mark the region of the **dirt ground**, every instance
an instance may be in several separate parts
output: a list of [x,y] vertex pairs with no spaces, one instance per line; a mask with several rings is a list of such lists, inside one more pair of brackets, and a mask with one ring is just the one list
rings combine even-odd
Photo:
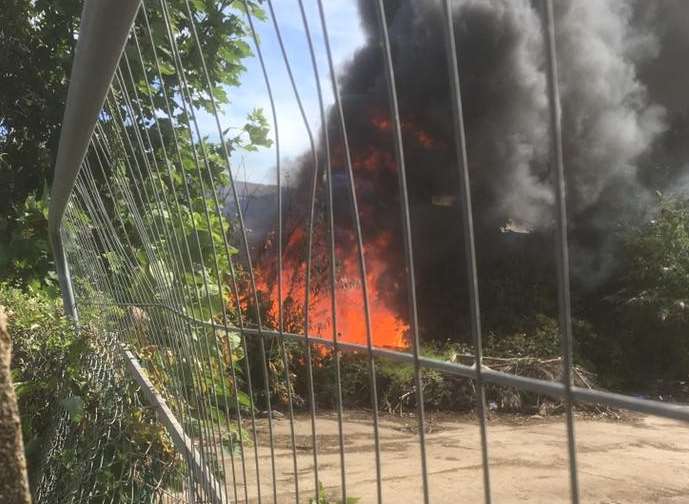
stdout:
[[[637,416],[618,421],[577,417],[576,426],[579,483],[582,503],[601,504],[670,504],[689,503],[689,425],[653,417]],[[488,432],[491,488],[494,503],[537,503],[550,504],[570,502],[568,463],[564,417],[501,417],[489,420]],[[483,476],[478,425],[473,417],[443,414],[430,417],[430,428],[426,440],[430,493],[431,501],[437,503],[483,503]],[[408,504],[422,502],[419,442],[414,418],[382,416],[380,424],[382,490],[383,502]],[[344,420],[346,484],[348,495],[362,503],[376,503],[376,474],[371,419],[365,412],[346,413]],[[316,425],[318,436],[318,476],[332,502],[341,502],[341,473],[337,418],[334,413],[318,414]],[[289,418],[280,418],[273,421],[277,491],[277,503],[295,502],[295,488]],[[299,493],[301,502],[307,503],[314,494],[313,454],[311,448],[311,423],[309,415],[300,414],[295,420]],[[258,424],[261,503],[274,502],[267,419],[259,419]],[[251,502],[258,502],[254,449],[252,445],[246,449],[247,489]],[[240,458],[235,456],[239,501],[245,501]],[[227,453],[227,474],[231,475],[231,464]],[[230,497],[234,494],[231,485],[228,490]]]

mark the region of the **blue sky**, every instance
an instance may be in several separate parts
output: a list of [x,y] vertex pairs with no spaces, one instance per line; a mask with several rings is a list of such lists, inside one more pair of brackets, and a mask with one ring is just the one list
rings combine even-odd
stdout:
[[[255,25],[261,41],[261,48],[267,65],[276,106],[280,139],[282,173],[286,180],[296,157],[308,150],[309,143],[308,138],[281,54],[271,19],[264,22],[256,21]],[[273,2],[276,15],[297,85],[314,135],[318,133],[320,126],[317,92],[307,43],[297,0],[278,0]],[[364,42],[356,0],[323,0],[336,69],[341,69]],[[240,127],[244,124],[247,113],[258,107],[263,108],[266,117],[271,125],[271,137],[274,141],[270,103],[258,60],[255,56],[245,62],[246,70],[240,88],[228,88],[230,102],[224,109],[221,118],[223,129],[231,126]],[[275,179],[276,156],[274,147],[256,152],[235,152],[232,159],[233,173],[238,180],[267,183],[273,183]],[[332,104],[331,86],[316,0],[304,0],[304,6],[315,43],[322,88],[327,107]],[[213,139],[218,139],[217,129],[213,117],[201,113],[199,117],[201,133]]]

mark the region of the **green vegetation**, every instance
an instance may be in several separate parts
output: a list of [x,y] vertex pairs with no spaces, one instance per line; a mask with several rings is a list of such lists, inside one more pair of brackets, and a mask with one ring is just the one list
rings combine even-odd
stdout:
[[[342,501],[335,500],[329,497],[324,486],[322,482],[319,482],[319,487],[318,498],[309,498],[309,504],[334,504],[338,503],[342,504]],[[346,504],[357,504],[361,499],[354,497],[347,497]]]
[[[57,502],[67,502],[70,496],[86,488],[91,488],[94,494],[93,502],[113,498],[113,502],[126,502],[134,484],[137,495],[147,496],[158,483],[173,488],[179,484],[180,461],[163,428],[122,367],[122,362],[104,350],[103,336],[82,328],[78,333],[62,313],[61,302],[40,291],[25,291],[0,283],[0,304],[9,308],[9,328],[13,342],[13,376],[19,404],[31,486],[35,495],[50,495]],[[94,460],[99,460],[99,470],[94,469]]]
[[598,336],[582,343],[581,353],[587,355],[596,369],[605,379],[618,385],[630,387],[647,387],[657,380],[686,380],[689,375],[689,340],[687,336],[689,327],[689,200],[661,196],[653,219],[625,233],[623,252],[615,282],[601,294],[601,308],[592,312],[592,324],[597,328]]
[[[0,17],[0,154],[0,236],[9,237],[0,241],[0,280],[55,284],[47,239],[46,205],[59,138],[82,4],[81,0],[17,0],[3,7]],[[229,102],[228,87],[237,85],[244,70],[242,60],[251,54],[247,40],[248,28],[243,20],[243,7],[219,2],[197,0],[192,2],[196,24],[213,88],[212,93],[219,108]],[[166,110],[163,90],[180,89],[180,78],[170,56],[170,45],[164,36],[165,28],[158,2],[149,2],[147,8],[161,66],[162,84],[158,78],[152,50],[146,33],[140,30],[139,37],[144,60],[150,65],[143,71],[135,46],[129,45],[127,52],[140,101],[135,102],[140,121],[137,127],[147,127],[154,142],[158,138],[153,119],[155,112]],[[190,25],[184,0],[170,2],[169,13],[185,72],[186,83],[194,105],[210,112],[210,101],[198,53],[187,35]],[[271,142],[267,137],[267,124],[260,109],[249,114],[246,122],[226,131],[224,140],[230,149],[238,148],[251,150]],[[178,96],[172,96],[174,122],[160,120],[168,150],[172,158],[173,128],[180,140],[185,169],[192,173],[190,144],[184,120],[186,116]],[[248,1],[247,5],[254,16],[262,20],[264,16],[256,1]],[[205,147],[213,160],[218,161],[218,145]],[[210,166],[215,176],[225,164],[215,162]],[[163,162],[159,144],[155,156]],[[127,115],[123,105],[120,113]]]
[[[4,7],[0,12],[0,232],[0,302],[11,310],[10,330],[14,339],[14,369],[34,494],[49,495],[52,502],[69,502],[68,496],[80,488],[93,493],[88,502],[107,497],[108,502],[130,501],[125,492],[137,492],[143,502],[158,484],[174,489],[179,478],[176,453],[119,363],[113,362],[111,332],[132,316],[123,308],[104,310],[80,306],[80,327],[78,332],[62,317],[55,273],[47,237],[47,213],[49,194],[82,4],[81,0],[20,0]],[[162,294],[151,287],[153,274],[168,276],[176,289],[204,299],[209,294],[210,303],[190,303],[185,311],[201,320],[219,320],[226,308],[236,318],[236,309],[225,305],[230,275],[227,255],[237,251],[224,243],[231,230],[226,222],[203,208],[215,208],[209,187],[227,187],[228,179],[222,144],[230,150],[254,150],[270,144],[267,122],[261,110],[253,110],[242,124],[232,124],[215,143],[208,138],[192,141],[181,99],[184,92],[198,111],[211,112],[210,92],[220,109],[229,102],[228,89],[237,85],[244,70],[243,59],[250,55],[244,4],[195,0],[190,5],[213,88],[208,91],[200,57],[189,36],[192,23],[184,0],[169,1],[169,21],[184,69],[184,80],[175,65],[160,3],[148,2],[146,8],[153,36],[153,46],[141,17],[136,30],[145,65],[140,60],[136,44],[127,44],[124,84],[136,110],[137,122],[118,125],[111,119],[128,115],[122,85],[116,78],[100,125],[111,144],[112,161],[103,171],[93,169],[97,186],[114,188],[103,195],[107,211],[118,210],[123,217],[117,224],[138,266],[134,275],[113,254],[101,254],[113,279],[129,287],[122,295],[145,295],[157,301]],[[199,327],[191,334],[194,347],[178,357],[170,350],[174,336],[139,326],[121,336],[137,344],[138,355],[165,396],[172,396],[171,374],[186,378],[179,399],[191,411],[190,423],[199,422],[193,394],[210,396],[210,414],[216,419],[235,414],[234,392],[238,392],[239,408],[250,409],[250,399],[241,391],[243,350],[238,337]],[[185,195],[165,208],[152,204],[140,209],[146,227],[164,226],[181,246],[190,241],[193,255],[182,260],[170,252],[170,243],[160,234],[149,245],[160,254],[155,261],[146,253],[133,216],[127,209],[126,192],[140,190],[166,195]],[[138,152],[136,162],[156,166],[139,181],[131,180],[118,139],[134,134],[135,129],[152,140],[152,153]],[[171,327],[170,313],[152,308],[141,317],[157,327]],[[81,225],[84,240],[96,224],[87,212],[72,206],[70,213]],[[93,290],[85,274],[74,286],[92,302],[112,302]],[[258,2],[245,2],[254,17],[264,19]],[[228,378],[230,357],[239,383],[218,378]],[[205,156],[202,171],[196,165],[194,147]],[[98,166],[93,148],[86,157],[93,167]],[[231,430],[223,435],[229,441],[243,434]],[[211,257],[218,266],[217,272],[202,260]],[[211,292],[206,293],[203,285],[210,278]],[[168,117],[165,90],[173,113]],[[93,369],[108,370],[99,375]]]
[[44,437],[50,430],[56,408],[61,405],[71,405],[71,411],[77,418],[83,409],[75,406],[82,403],[81,376],[80,363],[87,347],[86,336],[76,334],[67,320],[63,317],[61,303],[56,299],[47,297],[43,292],[30,289],[26,293],[3,283],[0,287],[0,304],[8,308],[9,327],[13,342],[13,378],[21,411],[32,411],[31,416],[26,415],[21,418],[30,471],[41,464],[38,451],[47,443]]

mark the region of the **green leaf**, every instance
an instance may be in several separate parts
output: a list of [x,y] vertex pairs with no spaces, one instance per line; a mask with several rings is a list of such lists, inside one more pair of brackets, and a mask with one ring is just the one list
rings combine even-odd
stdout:
[[66,410],[69,415],[72,422],[77,423],[81,421],[83,414],[84,410],[84,406],[83,401],[81,397],[76,395],[65,398],[60,402],[61,406]]
[[170,64],[164,61],[160,61],[159,67],[162,75],[174,75],[176,72],[174,67]]

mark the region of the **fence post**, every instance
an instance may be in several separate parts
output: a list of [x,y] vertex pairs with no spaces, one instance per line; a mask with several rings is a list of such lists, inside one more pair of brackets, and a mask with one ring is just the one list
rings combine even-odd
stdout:
[[67,260],[64,249],[61,233],[58,231],[56,236],[51,239],[58,279],[60,285],[65,314],[78,326],[78,316],[69,266]]

